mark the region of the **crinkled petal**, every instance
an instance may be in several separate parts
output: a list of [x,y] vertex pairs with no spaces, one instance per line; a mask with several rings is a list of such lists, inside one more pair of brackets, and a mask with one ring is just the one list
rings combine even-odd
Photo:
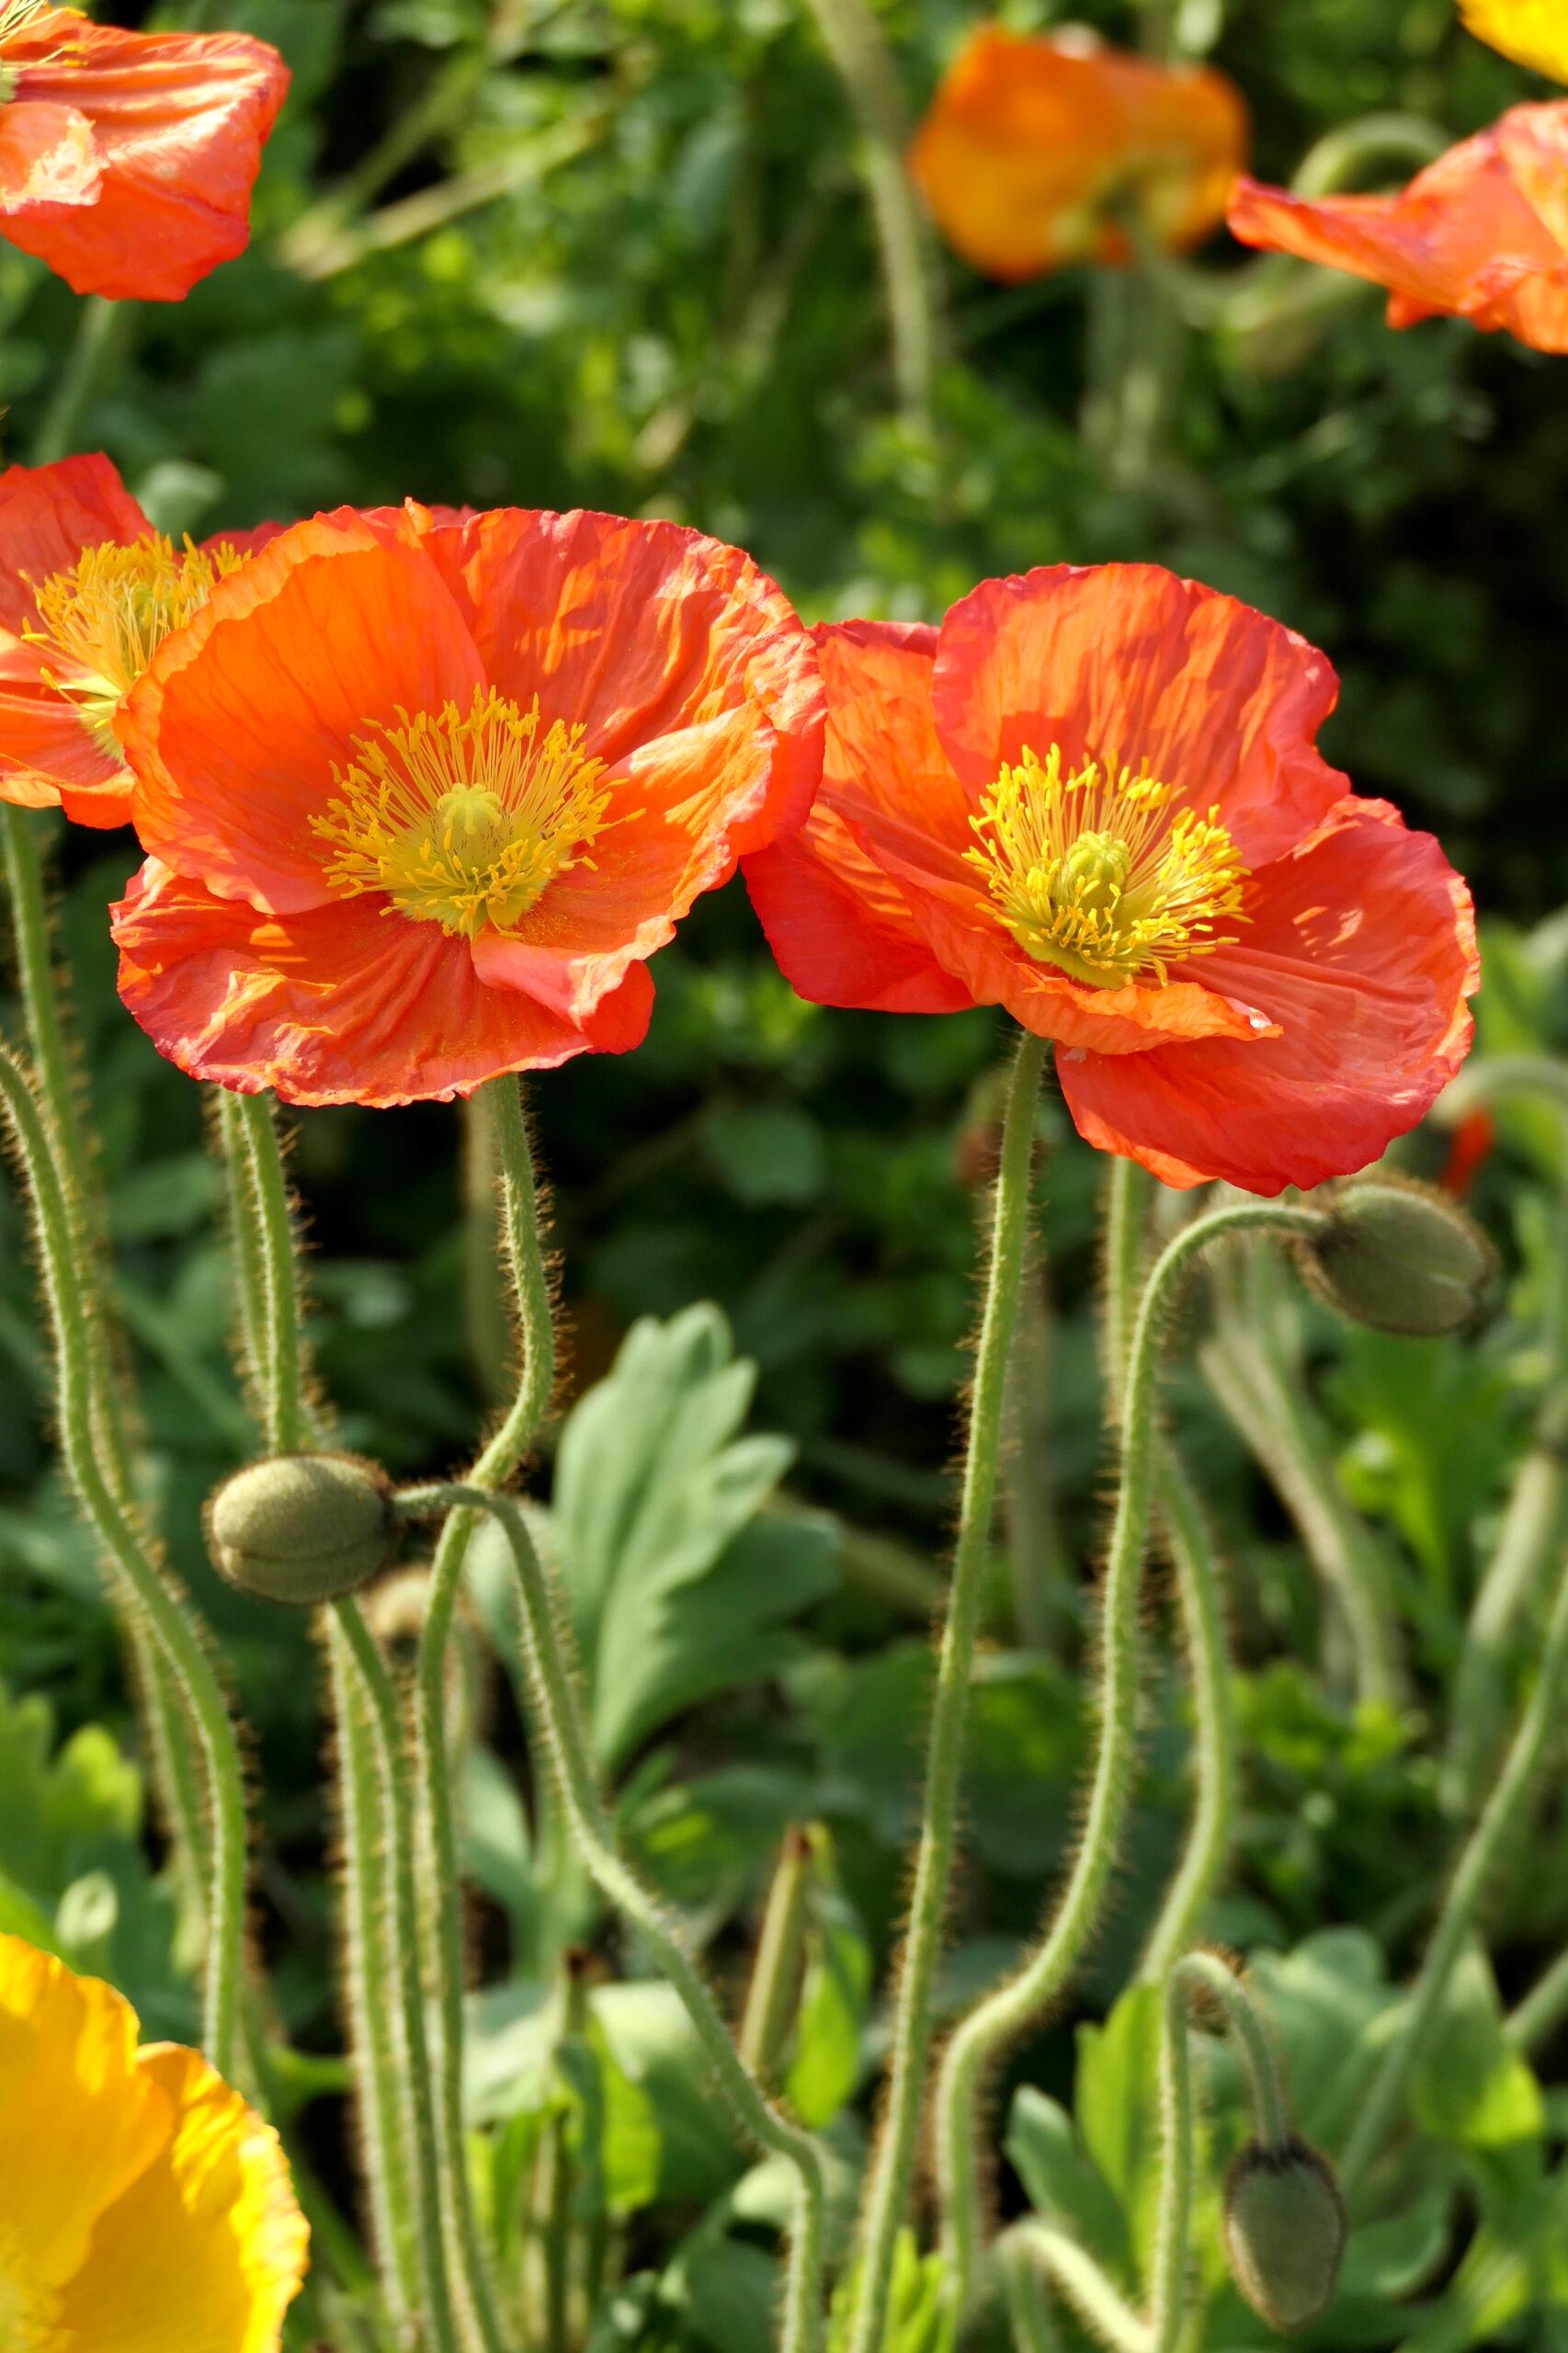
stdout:
[[1410,832],[1386,803],[1347,799],[1311,840],[1256,877],[1256,897],[1244,944],[1214,955],[1219,983],[1249,992],[1278,1025],[1278,1034],[1242,1047],[1221,1040],[1117,1058],[1069,1055],[1059,1060],[1060,1081],[1075,1125],[1092,1145],[1137,1159],[1167,1184],[1184,1188],[1216,1177],[1264,1196],[1354,1172],[1377,1159],[1393,1139],[1415,1125],[1463,1061],[1472,1032],[1468,1003],[1479,980],[1470,895],[1431,835]]
[[537,694],[544,719],[585,727],[584,751],[620,775],[635,758],[662,822],[684,829],[715,881],[733,871],[735,858],[803,822],[820,783],[824,706],[809,633],[776,585],[742,551],[683,527],[581,511],[562,515],[508,508],[428,530],[423,543],[462,608],[494,687],[527,708]]
[[1448,153],[1396,197],[1350,196],[1311,200],[1244,179],[1238,182],[1228,213],[1233,233],[1248,244],[1289,253],[1373,280],[1391,290],[1390,324],[1403,327],[1436,314],[1461,315],[1483,331],[1506,330],[1537,349],[1568,352],[1568,101],[1515,108],[1496,125]]
[[400,710],[439,710],[449,699],[466,710],[484,678],[478,653],[451,597],[411,535],[345,512],[297,525],[222,581],[190,625],[167,641],[120,710],[119,736],[137,779],[132,813],[144,847],[169,866],[203,881],[217,896],[244,898],[266,912],[299,912],[327,901],[326,857],[309,823],[333,799],[335,776],[379,726],[396,726]]
[[169,2105],[136,2065],[137,2020],[123,1996],[96,1979],[77,1977],[60,1961],[14,1937],[0,1935],[0,2277],[14,2263],[24,2289],[57,2290],[78,2270],[102,2212],[127,2192],[167,2143]]
[[288,89],[289,73],[277,51],[243,34],[142,34],[96,24],[69,11],[50,11],[7,44],[6,63],[22,104],[74,108],[88,119],[101,176],[91,202],[43,194],[5,203],[0,228],[11,242],[43,259],[79,293],[134,300],[177,301],[213,267],[243,252],[248,239],[250,199],[263,149]]
[[0,801],[28,807],[63,805],[73,822],[108,828],[129,823],[131,777],[123,764],[104,752],[74,705],[54,684],[66,665],[40,647],[0,632]]
[[437,924],[390,914],[379,896],[340,901],[299,914],[270,916],[219,897],[149,859],[113,912],[122,1000],[162,1053],[191,1075],[246,1093],[272,1086],[284,1099],[300,1104],[358,1103],[378,1107],[465,1094],[506,1072],[553,1067],[587,1051],[623,1051],[642,1041],[652,1008],[652,983],[641,963],[580,1025],[517,988],[486,985],[465,942],[448,936]]
[[1043,758],[1055,743],[1070,765],[1088,758],[1144,767],[1204,813],[1214,805],[1249,867],[1278,858],[1303,837],[1349,787],[1318,755],[1314,738],[1337,700],[1337,678],[1326,659],[1292,631],[1228,597],[1148,564],[1114,564],[1086,569],[1061,566],[983,584],[951,609],[942,626],[933,683],[933,705],[941,742],[973,801],[1027,748]]
[[939,967],[897,883],[862,846],[842,813],[838,795],[847,789],[873,806],[891,795],[960,840],[967,808],[934,735],[928,693],[937,632],[922,625],[856,621],[813,631],[829,701],[824,787],[803,827],[748,858],[744,868],[747,889],[778,964],[796,992],[812,1002],[900,1012],[958,1010],[971,1002],[964,984]]
[[0,234],[8,234],[11,218],[42,206],[62,210],[94,205],[101,191],[104,164],[88,119],[75,105],[13,101],[0,106]]
[[285,2313],[300,2289],[308,2262],[309,2232],[296,2201],[278,2136],[193,2052],[164,2044],[142,2052],[137,2071],[172,2114],[173,2127],[161,2155],[100,2218],[84,2264],[64,2292],[58,2318],[59,2342],[96,2353],[278,2353]]

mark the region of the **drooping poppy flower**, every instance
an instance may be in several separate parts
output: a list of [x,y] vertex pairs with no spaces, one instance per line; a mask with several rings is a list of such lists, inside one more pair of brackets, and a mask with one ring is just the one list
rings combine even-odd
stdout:
[[137,779],[132,815],[149,859],[115,914],[124,1001],[164,1053],[195,1076],[302,1103],[392,1103],[469,1093],[492,1076],[641,1042],[653,994],[645,963],[700,893],[727,880],[739,856],[802,819],[820,779],[824,702],[811,638],[780,593],[739,551],[668,523],[505,510],[450,523],[345,512],[296,526],[217,587],[191,625],[166,642],[120,714],[119,735]]
[[1025,280],[1072,262],[1126,263],[1134,252],[1123,213],[1135,209],[1149,237],[1166,248],[1185,250],[1220,224],[1231,185],[1245,160],[1249,122],[1243,97],[1224,77],[1208,69],[1175,68],[1107,49],[1087,50],[983,25],[967,41],[944,78],[911,149],[911,171],[949,243],[975,267],[1000,280]]
[[1507,330],[1526,345],[1549,352],[1568,352],[1568,101],[1515,108],[1492,127],[1446,153],[1395,196],[1351,195],[1310,199],[1243,178],[1232,197],[1228,218],[1233,233],[1247,244],[1295,255],[1372,280],[1390,289],[1389,324],[1401,329],[1438,314],[1460,315],[1483,331]]
[[1059,1079],[1077,1128],[1096,1146],[1135,1158],[1176,1188],[1219,1177],[1262,1195],[1361,1168],[1420,1118],[1468,1051],[1477,968],[1471,900],[1432,837],[1409,832],[1388,804],[1357,798],[1314,746],[1337,694],[1330,665],[1297,635],[1230,598],[1148,565],[1047,569],[980,585],[936,630],[858,621],[817,631],[830,711],[824,787],[807,826],[746,862],[747,885],[779,964],[800,995],[817,1002],[918,1013],[998,1003],[1033,1032],[1057,1040]]
[[277,534],[274,524],[195,546],[179,546],[154,529],[107,457],[87,455],[36,469],[17,465],[0,474],[0,800],[28,807],[62,805],[72,821],[98,828],[129,821],[131,780],[115,732],[115,713],[165,638],[198,611],[216,583]]
[[95,23],[77,10],[41,0],[0,0],[0,236],[44,261],[78,293],[146,301],[178,301],[212,268],[242,253],[248,240],[250,199],[267,140],[288,90],[289,73],[276,50],[244,34],[142,34]]
[[167,2044],[137,2048],[138,2022],[129,2004],[106,1984],[82,1977],[16,1937],[0,1936],[0,2341],[14,2353],[275,2353],[307,2265],[308,2237],[277,2135],[194,2052]]
[[1461,0],[1463,18],[1470,30],[1504,54],[1542,74],[1568,83],[1568,15],[1560,0]]

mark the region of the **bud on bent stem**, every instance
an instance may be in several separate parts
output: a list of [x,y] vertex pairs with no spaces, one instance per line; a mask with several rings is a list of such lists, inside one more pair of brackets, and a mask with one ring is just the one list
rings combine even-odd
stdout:
[[1301,1243],[1299,1256],[1305,1280],[1319,1298],[1350,1320],[1383,1333],[1409,1337],[1435,1337],[1472,1330],[1485,1311],[1497,1279],[1497,1255],[1486,1235],[1449,1196],[1408,1178],[1379,1174],[1333,1190],[1320,1228]]
[[387,1566],[395,1553],[399,1534],[388,1476],[377,1465],[347,1454],[302,1453],[267,1456],[231,1475],[212,1493],[204,1519],[213,1565],[227,1581],[245,1593],[280,1604],[307,1607],[358,1591]]

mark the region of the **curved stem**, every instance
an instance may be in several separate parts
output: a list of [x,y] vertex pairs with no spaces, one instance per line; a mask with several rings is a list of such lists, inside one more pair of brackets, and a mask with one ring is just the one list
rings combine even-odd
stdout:
[[939,1654],[927,1749],[921,1836],[893,2024],[891,2081],[860,2225],[860,2259],[846,2344],[848,2353],[882,2353],[896,2242],[909,2200],[922,2102],[928,2076],[932,1996],[946,1921],[972,1664],[994,1499],[1006,1375],[1026,1247],[1032,1150],[1044,1041],[1025,1031],[1019,1041],[1006,1108],[986,1297],[976,1359],[970,1431],[948,1617]]
[[1016,2226],[1009,2237],[1010,2249],[1017,2250],[1016,2260],[1029,2256],[1044,2272],[1090,2335],[1113,2353],[1155,2353],[1152,2328],[1126,2301],[1092,2256],[1064,2232],[1046,2222],[1032,2220]]
[[1187,2008],[1197,1997],[1217,2002],[1240,2049],[1249,2083],[1257,2140],[1265,2149],[1280,2149],[1288,2136],[1286,2104],[1273,2052],[1263,2024],[1243,1983],[1216,1956],[1192,1952],[1176,1961],[1166,1978],[1161,2064],[1162,2164],[1151,2325],[1154,2353],[1176,2353],[1186,2321],[1189,2278],[1195,2143]]
[[1500,1853],[1515,1829],[1568,1697],[1568,1570],[1560,1576],[1535,1686],[1491,1794],[1460,1860],[1393,2041],[1387,2047],[1361,2107],[1339,2170],[1346,2206],[1352,2205],[1397,2118],[1412,2072],[1426,2046],[1454,1967],[1477,1915]]
[[758,2145],[786,2159],[796,2171],[800,2190],[799,2219],[793,2243],[783,2340],[784,2353],[812,2353],[820,2342],[822,2242],[825,2186],[822,2156],[816,2142],[770,2103],[741,2060],[687,1945],[623,1858],[600,1790],[562,1609],[536,1552],[524,1514],[513,1498],[472,1485],[439,1484],[406,1491],[396,1499],[401,1515],[418,1519],[460,1506],[493,1515],[506,1536],[515,1567],[521,1608],[526,1666],[538,1722],[576,1847],[602,1893],[648,1945],[687,2012],[700,2047],[745,2131]]
[[31,1198],[57,1359],[60,1416],[66,1471],[132,1608],[144,1617],[196,1729],[210,1797],[210,1888],[203,2044],[215,2069],[230,2080],[234,2075],[244,1927],[246,1828],[243,1779],[233,1730],[215,1672],[180,1604],[169,1590],[103,1465],[95,1407],[94,1345],[67,1198],[37,1099],[13,1058],[0,1051],[0,1092]]
[[1157,1510],[1176,1568],[1180,1608],[1193,1685],[1196,1802],[1184,1853],[1140,1962],[1139,1977],[1158,1982],[1199,1931],[1202,1917],[1228,1859],[1234,1815],[1238,1745],[1221,1573],[1200,1502],[1174,1448],[1162,1442],[1157,1457]]
[[1320,1212],[1258,1201],[1213,1211],[1181,1230],[1161,1254],[1146,1285],[1130,1347],[1119,1489],[1104,1590],[1099,1742],[1085,1829],[1067,1885],[1049,1929],[1022,1969],[983,1999],[960,2024],[944,2056],[937,2089],[937,2150],[945,2234],[955,2299],[961,2312],[972,2293],[982,2237],[976,2154],[978,2086],[1006,2045],[1032,2024],[1061,1990],[1096,1927],[1123,1835],[1136,1748],[1140,1585],[1154,1481],[1154,1415],[1160,1345],[1167,1314],[1196,1257],[1215,1243],[1251,1232],[1305,1233],[1323,1223]]
[[1546,1969],[1506,2019],[1505,2032],[1513,2049],[1528,2054],[1535,2050],[1555,2032],[1568,2014],[1568,1950],[1563,1952]]
[[[467,1553],[481,1519],[475,1510],[454,1507],[446,1519],[436,1551],[415,1667],[419,1835],[432,1900],[423,1908],[422,1931],[437,2001],[433,2029],[437,2083],[437,2117],[449,2237],[462,2252],[465,2289],[485,2353],[500,2353],[501,2336],[464,2156],[463,2086],[464,1974],[459,1845],[452,1796],[446,1716],[447,1660]],[[492,1081],[480,1098],[488,1120],[501,1182],[501,1222],[518,1322],[522,1366],[511,1407],[469,1473],[471,1487],[486,1491],[502,1486],[515,1472],[538,1436],[554,1392],[556,1364],[552,1300],[541,1230],[541,1206],[519,1086],[513,1076]]]
[[1403,161],[1417,168],[1434,162],[1450,144],[1449,134],[1426,118],[1394,112],[1373,113],[1330,131],[1311,148],[1299,167],[1291,186],[1295,195],[1319,199],[1350,187],[1374,161]]

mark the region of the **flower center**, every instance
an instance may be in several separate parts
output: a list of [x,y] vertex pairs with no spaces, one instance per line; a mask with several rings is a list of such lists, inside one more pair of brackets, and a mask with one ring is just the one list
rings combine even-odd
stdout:
[[35,2285],[24,2248],[15,2234],[0,2230],[0,2342],[9,2353],[52,2353],[59,2341],[56,2327],[57,2300],[52,2293]]
[[398,714],[402,724],[355,740],[356,761],[334,775],[340,792],[310,827],[335,853],[326,868],[327,881],[344,896],[384,892],[391,912],[440,923],[447,932],[472,938],[487,927],[511,931],[558,876],[579,865],[593,865],[587,850],[606,826],[612,792],[602,784],[606,763],[583,754],[585,729],[557,721],[545,727],[537,697],[528,710],[482,687],[466,714],[449,701],[438,713]]
[[1064,773],[1060,748],[1052,745],[1043,764],[1028,749],[1016,766],[1004,767],[970,822],[979,843],[964,857],[984,878],[996,917],[1029,956],[1094,987],[1117,988],[1148,977],[1165,986],[1168,965],[1226,945],[1235,935],[1216,929],[1219,917],[1242,915],[1242,885],[1247,875],[1215,807],[1204,817],[1187,808],[1168,818],[1176,790],[1125,767],[1103,770],[1095,760]]
[[63,654],[69,666],[59,673],[43,672],[46,682],[78,709],[84,726],[102,750],[117,761],[121,756],[113,722],[121,702],[143,674],[165,637],[187,624],[207,602],[217,581],[245,561],[232,546],[205,551],[150,532],[127,547],[110,542],[85,551],[74,565],[32,586],[39,625],[23,631],[28,641]]

